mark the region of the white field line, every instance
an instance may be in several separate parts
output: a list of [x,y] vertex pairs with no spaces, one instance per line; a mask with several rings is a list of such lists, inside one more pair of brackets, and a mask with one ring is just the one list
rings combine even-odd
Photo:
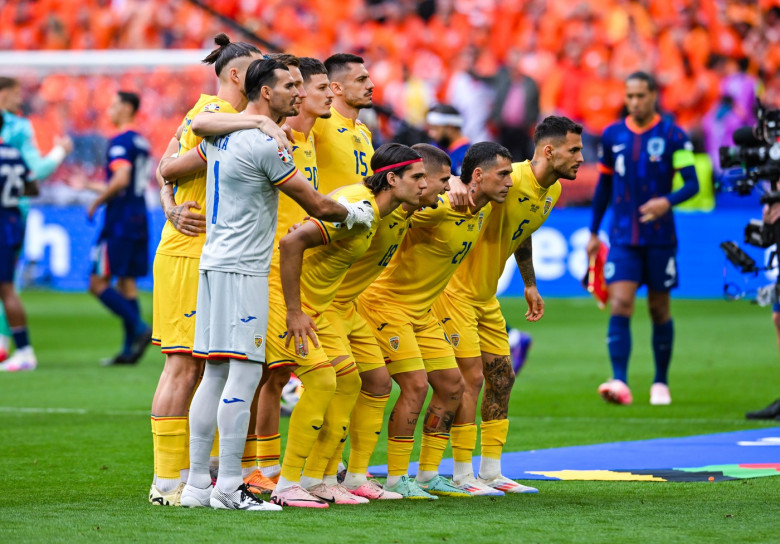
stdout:
[[[550,416],[535,417],[531,416],[511,416],[510,419],[514,422],[526,422],[530,423],[537,422],[548,423],[561,422],[596,423],[609,422],[615,424],[623,423],[668,424],[682,423],[693,424],[722,424],[739,426],[749,423],[740,417],[729,419],[691,418],[636,418],[602,417]],[[140,416],[149,417],[150,411],[127,411],[72,408],[42,407],[28,407],[0,406],[0,413],[23,414],[53,414],[127,416],[131,417]]]

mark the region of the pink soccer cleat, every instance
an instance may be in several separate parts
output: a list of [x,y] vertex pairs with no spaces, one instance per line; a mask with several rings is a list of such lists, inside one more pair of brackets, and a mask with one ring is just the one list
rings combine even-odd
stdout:
[[613,379],[600,385],[598,389],[598,393],[606,402],[623,405],[628,405],[632,404],[633,400],[631,392],[626,383],[620,380]]

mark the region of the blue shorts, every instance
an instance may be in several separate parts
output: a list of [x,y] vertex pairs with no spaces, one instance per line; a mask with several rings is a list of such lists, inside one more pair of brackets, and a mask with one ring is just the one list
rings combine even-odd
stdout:
[[678,286],[678,276],[675,247],[611,246],[604,268],[604,275],[607,284],[619,281],[630,281],[646,285],[651,291],[666,292]]
[[780,313],[780,303],[774,303],[772,307],[772,311],[776,313]]
[[91,265],[91,274],[103,277],[145,277],[148,273],[148,239],[141,239],[108,238],[100,240],[97,245],[92,248]]
[[15,270],[18,257],[21,246],[12,246],[0,245],[0,283],[12,283],[14,280]]

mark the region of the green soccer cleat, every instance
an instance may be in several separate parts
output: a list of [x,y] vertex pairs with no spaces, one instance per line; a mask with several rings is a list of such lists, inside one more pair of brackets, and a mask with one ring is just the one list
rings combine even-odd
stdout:
[[449,480],[439,475],[437,475],[430,480],[425,482],[416,481],[417,485],[424,491],[434,495],[464,498],[473,496],[470,492],[457,487]]
[[412,480],[405,474],[394,486],[385,486],[385,490],[391,492],[400,494],[405,499],[420,499],[435,500],[439,498],[423,490],[416,482]]

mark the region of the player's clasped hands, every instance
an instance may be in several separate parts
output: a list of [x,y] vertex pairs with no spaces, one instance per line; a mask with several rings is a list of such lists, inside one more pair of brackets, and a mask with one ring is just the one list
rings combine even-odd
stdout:
[[337,202],[346,208],[348,214],[344,223],[349,230],[355,225],[359,225],[370,228],[374,219],[374,211],[371,205],[368,201],[363,201],[351,203],[344,197],[342,195]]
[[315,324],[312,318],[300,310],[296,311],[288,310],[286,319],[288,328],[285,341],[285,348],[289,348],[290,342],[294,342],[295,351],[299,356],[304,357],[308,356],[309,348],[308,340],[310,339],[315,347],[319,347],[318,339],[315,333],[318,329]]
[[468,186],[462,182],[459,176],[450,176],[449,186],[450,188],[447,193],[451,204],[455,211],[462,213],[468,212],[470,206],[475,206],[472,197],[472,193]]
[[167,219],[177,231],[188,236],[194,237],[206,232],[206,225],[205,216],[191,210],[201,210],[200,205],[194,201],[186,201],[179,205],[166,207],[164,211]]

